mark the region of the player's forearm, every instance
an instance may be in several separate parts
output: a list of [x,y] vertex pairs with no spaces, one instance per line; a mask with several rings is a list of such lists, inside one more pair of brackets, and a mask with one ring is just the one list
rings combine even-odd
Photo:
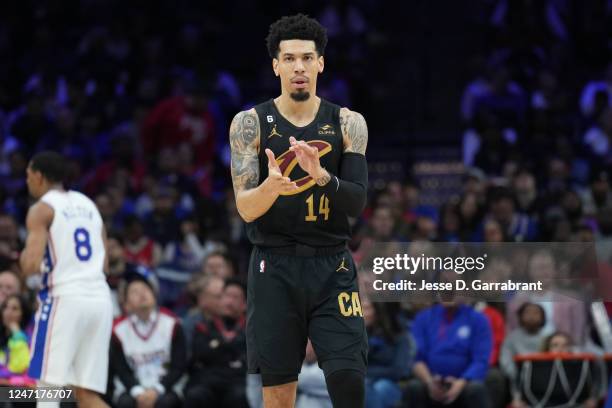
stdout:
[[238,212],[243,220],[248,223],[253,221],[265,214],[272,206],[280,194],[271,190],[268,186],[267,179],[257,187],[251,189],[239,191],[236,195],[236,203]]
[[23,251],[20,256],[20,266],[22,275],[26,277],[40,272],[40,266],[43,259],[36,259],[30,252],[27,247]]
[[367,163],[364,155],[357,153],[344,153],[340,167],[340,175],[335,175],[324,170],[329,176],[329,181],[322,187],[333,202],[336,208],[344,212],[351,217],[358,217],[365,207],[367,200],[367,192],[368,180]]

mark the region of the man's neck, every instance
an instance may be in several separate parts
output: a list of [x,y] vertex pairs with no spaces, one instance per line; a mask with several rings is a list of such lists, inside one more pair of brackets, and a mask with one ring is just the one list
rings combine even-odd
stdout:
[[282,116],[299,126],[305,125],[311,122],[315,117],[317,113],[321,102],[320,98],[312,94],[308,100],[300,102],[293,100],[289,94],[283,93],[274,100],[277,108],[282,115]]
[[51,184],[44,188],[42,193],[40,197],[44,196],[47,192],[54,190],[59,191],[65,191],[63,185],[61,184]]

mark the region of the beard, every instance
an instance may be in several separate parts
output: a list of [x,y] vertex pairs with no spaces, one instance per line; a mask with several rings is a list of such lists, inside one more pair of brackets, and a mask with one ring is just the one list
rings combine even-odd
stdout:
[[290,93],[290,96],[294,101],[299,102],[303,102],[309,99],[310,95],[311,94],[307,91],[300,90],[300,91]]

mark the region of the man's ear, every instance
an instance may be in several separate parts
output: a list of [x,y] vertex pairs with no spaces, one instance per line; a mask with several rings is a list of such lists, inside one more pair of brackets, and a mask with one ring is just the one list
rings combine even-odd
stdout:
[[318,72],[321,73],[324,71],[324,57],[322,56],[321,55],[318,59],[319,68]]
[[272,63],[273,70],[275,74],[275,76],[279,77],[279,73],[278,66],[279,62],[277,58],[273,58]]

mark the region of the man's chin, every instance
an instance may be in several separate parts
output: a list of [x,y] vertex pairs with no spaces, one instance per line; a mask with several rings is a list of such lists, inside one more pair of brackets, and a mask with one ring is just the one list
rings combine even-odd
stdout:
[[290,96],[294,101],[299,102],[303,102],[308,100],[310,96],[310,93],[307,91],[300,91],[298,92],[294,92],[290,93]]

